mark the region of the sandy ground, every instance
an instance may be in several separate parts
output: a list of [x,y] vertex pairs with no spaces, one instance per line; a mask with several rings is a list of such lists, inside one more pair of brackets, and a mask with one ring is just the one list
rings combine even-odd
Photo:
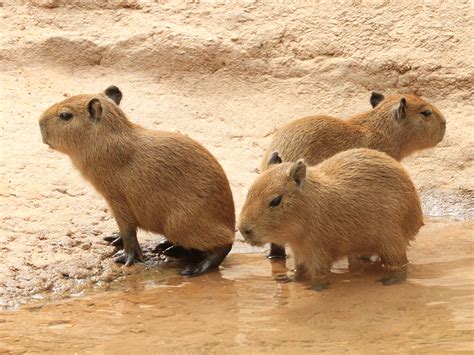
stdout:
[[[161,261],[151,257],[147,263],[130,268],[117,267],[109,258],[114,250],[100,240],[116,228],[105,202],[73,169],[67,157],[47,149],[41,142],[37,119],[45,108],[69,95],[100,92],[113,83],[125,93],[121,105],[132,120],[150,128],[185,132],[208,148],[220,161],[229,177],[238,212],[250,184],[257,175],[260,159],[275,127],[288,120],[306,115],[327,113],[344,117],[369,108],[370,90],[414,92],[433,102],[449,120],[446,137],[436,148],[422,152],[404,161],[422,197],[424,213],[428,216],[455,216],[468,221],[474,217],[473,113],[474,61],[472,56],[473,10],[471,2],[409,2],[356,1],[349,3],[318,2],[313,4],[302,2],[263,4],[251,0],[232,3],[179,1],[105,1],[98,6],[92,1],[38,0],[34,1],[3,1],[0,14],[3,29],[0,35],[1,95],[0,232],[0,306],[10,308],[34,298],[60,298],[94,288],[103,289],[120,276],[162,271]],[[237,261],[243,260],[235,254],[226,273],[237,273],[248,282],[256,282]],[[160,237],[141,233],[139,239],[147,252],[157,244]],[[464,251],[472,249],[472,224],[466,223],[469,236],[463,243]],[[445,246],[432,244],[431,258],[446,254]],[[269,267],[262,259],[249,257],[259,271]],[[237,243],[236,251],[256,251]],[[411,255],[412,262],[417,263],[417,253]],[[291,293],[299,289],[288,286]]]

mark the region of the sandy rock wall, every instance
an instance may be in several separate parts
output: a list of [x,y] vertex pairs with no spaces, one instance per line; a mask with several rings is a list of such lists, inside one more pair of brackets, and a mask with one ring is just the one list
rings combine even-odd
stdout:
[[172,76],[177,72],[212,73],[223,71],[234,74],[268,75],[279,78],[299,78],[310,75],[333,86],[352,84],[368,90],[406,89],[431,97],[443,97],[460,89],[463,99],[471,98],[474,72],[471,59],[473,15],[472,4],[468,1],[399,2],[387,5],[385,1],[357,1],[351,2],[319,1],[314,2],[292,1],[264,5],[254,1],[229,3],[217,1],[202,2],[104,1],[35,0],[22,2],[30,5],[18,8],[14,2],[5,4],[7,9],[19,15],[13,25],[21,29],[13,53],[10,46],[2,46],[2,54],[6,59],[18,61],[45,61],[68,66],[98,65],[116,70],[153,71]]

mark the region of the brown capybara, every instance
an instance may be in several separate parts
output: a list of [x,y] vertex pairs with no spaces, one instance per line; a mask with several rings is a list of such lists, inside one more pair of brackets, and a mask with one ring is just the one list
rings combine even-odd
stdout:
[[135,259],[142,259],[142,252],[137,239],[137,228],[161,234],[167,238],[167,248],[174,245],[187,250],[201,251],[202,258],[187,265],[181,273],[185,275],[197,275],[218,266],[230,251],[233,243],[235,227],[235,214],[232,193],[223,169],[209,151],[187,136],[176,133],[149,130],[129,121],[119,105],[122,95],[117,87],[111,86],[102,94],[73,96],[48,108],[41,117],[39,122],[44,143],[53,149],[68,155],[73,164],[107,201],[119,227],[118,241],[122,242],[124,249],[113,258],[117,262],[131,265]]
[[406,171],[398,162],[384,153],[363,148],[341,152],[313,167],[307,167],[303,160],[272,165],[257,178],[249,191],[240,216],[239,229],[247,242],[253,245],[262,245],[269,242],[281,245],[288,243],[294,254],[296,270],[295,279],[299,280],[307,270],[310,274],[313,288],[320,290],[326,286],[326,277],[330,271],[332,262],[347,255],[350,262],[353,255],[376,254],[380,256],[388,271],[387,276],[383,281],[385,285],[405,281],[408,262],[406,254],[407,247],[423,224],[422,212],[417,192]]
[[[358,114],[346,120],[328,116],[311,116],[290,121],[277,129],[261,163],[261,171],[267,170],[272,152],[277,151],[282,161],[293,162],[303,158],[306,164],[312,166],[317,164],[339,152],[354,148],[369,148],[384,152],[399,161],[413,152],[433,147],[443,139],[446,128],[446,121],[443,115],[436,107],[417,96],[408,94],[395,94],[385,97],[381,94],[373,92],[370,100],[373,110]],[[285,248],[272,244],[269,258],[285,258]]]

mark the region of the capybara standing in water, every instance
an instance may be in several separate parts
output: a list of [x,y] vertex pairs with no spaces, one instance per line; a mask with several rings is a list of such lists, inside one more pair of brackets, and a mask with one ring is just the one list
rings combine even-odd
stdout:
[[129,121],[118,105],[122,97],[120,90],[112,85],[103,94],[73,96],[48,108],[39,120],[43,141],[53,149],[68,155],[74,165],[108,202],[119,228],[119,238],[125,249],[116,255],[114,261],[130,265],[137,259],[142,259],[142,252],[137,239],[137,228],[161,234],[168,238],[167,246],[175,245],[187,250],[202,251],[200,260],[188,264],[182,271],[182,275],[198,275],[218,266],[230,251],[233,243],[235,227],[235,212],[231,190],[223,169],[209,151],[193,140],[182,134],[149,130]]
[[[294,162],[300,159],[304,159],[305,163],[311,166],[317,164],[339,152],[355,148],[368,148],[384,152],[399,161],[416,151],[433,147],[443,139],[446,128],[446,119],[436,107],[417,96],[408,94],[395,94],[385,97],[381,94],[373,92],[370,100],[373,110],[358,114],[346,120],[328,116],[312,116],[290,121],[277,129],[261,163],[261,171],[267,170],[272,152],[277,151],[282,161],[287,162]],[[285,258],[284,246],[272,245],[269,258]]]
[[[387,276],[383,281],[385,285],[401,282],[406,279],[407,260],[406,249],[423,224],[422,212],[417,192],[406,171],[398,162],[384,153],[362,148],[341,152],[313,167],[307,167],[303,161],[275,164],[261,174],[250,188],[240,216],[239,229],[247,242],[253,245],[261,245],[270,242],[282,245],[288,243],[293,252],[296,270],[295,279],[299,280],[307,270],[310,274],[313,288],[321,291],[326,285],[332,262],[342,257],[354,254],[379,254],[387,270]],[[273,153],[272,161],[276,161],[277,153]]]

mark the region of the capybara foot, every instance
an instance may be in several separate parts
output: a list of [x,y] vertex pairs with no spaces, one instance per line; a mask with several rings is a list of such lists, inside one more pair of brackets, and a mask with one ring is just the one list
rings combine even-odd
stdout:
[[405,280],[406,282],[407,274],[407,265],[402,266],[404,267],[398,268],[389,267],[388,270],[387,276],[379,280],[378,281],[382,282],[384,286],[386,286],[403,283]]
[[380,279],[377,281],[382,282],[383,285],[386,286],[403,283],[404,281],[397,278],[391,277],[387,277]]
[[174,258],[179,259],[185,259],[191,262],[195,262],[203,260],[207,256],[206,252],[195,249],[187,249],[181,246],[177,245],[173,245],[163,251],[163,255]]
[[295,279],[285,274],[279,274],[281,275],[276,275],[274,279],[276,282],[283,283],[287,283],[295,281],[293,280]]
[[138,247],[138,250],[133,250],[129,252],[122,250],[116,253],[113,257],[114,262],[123,264],[126,266],[131,266],[134,262],[135,261],[141,261],[143,260],[142,253],[140,247]]
[[161,242],[152,250],[156,253],[162,253],[167,249],[173,246],[174,244],[167,240],[165,240]]
[[329,282],[319,282],[317,283],[312,283],[310,289],[314,290],[315,291],[321,292],[329,288],[330,284]]
[[103,238],[103,240],[110,243],[110,245],[114,246],[121,249],[123,248],[123,241],[121,236],[120,236],[119,232],[113,232],[112,234]]
[[179,245],[176,245],[169,241],[165,240],[157,245],[154,250],[155,253],[159,253],[171,258],[180,259],[185,259],[192,262],[193,261],[195,262],[200,261],[207,256],[206,252],[195,249],[187,249]]
[[270,246],[270,251],[267,257],[267,258],[272,259],[286,259],[286,253],[285,248],[286,247],[275,244],[272,243]]
[[201,260],[198,264],[191,264],[187,266],[182,270],[180,274],[184,276],[197,276],[202,274],[211,269],[216,268],[219,266],[230,251],[232,247],[232,244],[228,244],[228,245],[209,251],[206,255],[205,259]]

